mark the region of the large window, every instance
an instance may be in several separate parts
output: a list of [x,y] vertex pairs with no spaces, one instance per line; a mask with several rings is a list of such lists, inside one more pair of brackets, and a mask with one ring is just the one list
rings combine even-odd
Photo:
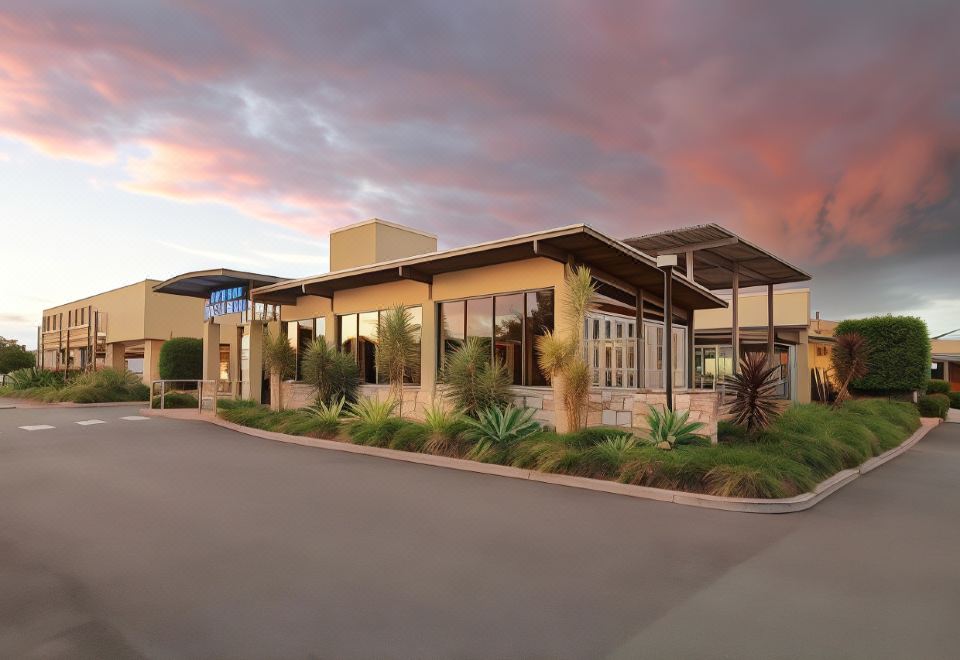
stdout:
[[539,368],[536,351],[536,337],[554,329],[554,295],[552,289],[497,296],[445,302],[439,305],[440,327],[440,339],[439,348],[441,364],[446,361],[448,355],[458,348],[466,337],[478,337],[490,350],[491,360],[496,359],[505,365],[515,385],[547,385],[546,378]]
[[[384,310],[342,315],[337,316],[339,345],[341,351],[353,355],[358,363],[362,383],[375,384],[385,380],[378,373],[376,357],[377,338],[380,315]],[[411,321],[418,329],[416,333],[418,344],[420,343],[420,327],[422,323],[422,309],[418,306],[407,308]],[[405,383],[420,384],[419,358],[413,366],[413,370],[405,379]]]

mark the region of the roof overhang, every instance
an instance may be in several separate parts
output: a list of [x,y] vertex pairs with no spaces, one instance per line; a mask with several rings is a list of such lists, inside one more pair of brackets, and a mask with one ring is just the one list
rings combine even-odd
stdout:
[[235,286],[247,286],[252,290],[256,288],[285,281],[285,278],[225,269],[221,268],[183,273],[153,286],[154,292],[208,299],[212,291],[218,290]]
[[[431,283],[434,276],[445,273],[540,257],[562,262],[587,265],[608,295],[630,298],[631,304],[638,291],[647,291],[659,295],[663,288],[663,273],[649,255],[581,224],[443,251],[348,269],[311,277],[289,280],[256,288],[254,294],[257,299],[266,301],[286,299],[292,296],[314,295],[331,298],[339,291],[405,280]],[[727,307],[727,303],[702,286],[686,279],[681,273],[674,271],[673,298],[678,306],[691,309]]]
[[711,290],[732,289],[734,270],[739,270],[739,287],[745,287],[802,282],[812,279],[809,274],[767,251],[747,241],[718,224],[705,224],[625,239],[625,243],[650,255],[675,254],[682,255],[693,253],[694,280]]

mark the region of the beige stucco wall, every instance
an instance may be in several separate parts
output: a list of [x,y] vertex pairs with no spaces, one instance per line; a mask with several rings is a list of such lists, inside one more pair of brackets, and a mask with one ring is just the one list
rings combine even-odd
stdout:
[[932,353],[936,354],[956,356],[960,360],[960,340],[940,339],[931,340]]
[[43,310],[43,316],[63,314],[63,327],[66,328],[68,323],[68,312],[91,306],[95,309],[106,314],[107,343],[122,341],[141,340],[145,337],[144,330],[144,320],[147,289],[158,282],[154,280],[146,280]]
[[433,252],[437,250],[437,238],[410,228],[406,228],[376,219],[331,232],[329,238],[329,247],[330,270],[335,271]]
[[202,337],[204,300],[197,298],[157,293],[153,291],[151,285],[145,291],[144,337],[165,340],[174,337]]
[[[774,323],[778,326],[807,326],[810,316],[810,292],[806,289],[774,290]],[[739,324],[741,328],[764,327],[768,324],[768,305],[766,292],[758,293],[741,293],[739,300]],[[732,307],[720,309],[701,309],[695,311],[694,320],[696,330],[728,329],[732,327]]]

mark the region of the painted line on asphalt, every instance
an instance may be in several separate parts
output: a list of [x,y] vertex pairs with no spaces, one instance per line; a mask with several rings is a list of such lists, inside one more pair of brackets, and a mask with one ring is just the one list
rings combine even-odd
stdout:
[[133,415],[135,416],[125,416],[120,418],[120,419],[130,421],[136,421],[147,420],[150,418],[146,417]]
[[33,431],[44,430],[52,429],[57,428],[51,425],[28,425],[26,426],[21,426],[18,428],[28,431]]
[[107,422],[97,419],[88,419],[90,420],[77,421],[76,424],[83,426],[93,425],[98,424],[103,424]]

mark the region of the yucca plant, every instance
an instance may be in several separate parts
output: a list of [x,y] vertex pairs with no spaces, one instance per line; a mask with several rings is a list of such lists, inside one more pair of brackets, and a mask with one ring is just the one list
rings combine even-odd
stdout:
[[291,376],[295,373],[296,365],[296,353],[286,336],[281,333],[274,335],[267,328],[263,335],[262,361],[264,370],[268,372],[270,380],[271,399],[271,408],[278,411],[283,408],[282,404],[281,383],[283,379]]
[[646,419],[650,430],[650,442],[658,448],[665,450],[672,450],[675,446],[698,443],[705,437],[697,432],[706,425],[701,422],[689,422],[689,411],[661,410],[655,407],[651,407]]
[[512,399],[512,379],[502,361],[491,361],[490,348],[489,343],[477,337],[470,337],[449,355],[441,372],[441,379],[449,388],[449,393],[456,407],[466,415],[475,417],[488,408],[506,406]]
[[511,445],[539,431],[542,427],[533,417],[535,413],[533,409],[515,407],[511,404],[505,408],[491,407],[481,411],[476,419],[466,418],[467,437],[475,443],[470,455],[480,460],[503,455]]
[[309,344],[305,350],[301,364],[301,379],[315,388],[317,400],[330,404],[342,398],[348,402],[355,401],[360,382],[359,369],[353,356],[338,351],[332,346],[328,345],[323,337],[319,337]]
[[306,407],[305,411],[317,417],[327,425],[338,424],[345,415],[344,410],[346,406],[346,399],[342,397],[332,403],[328,403],[322,400],[318,400],[314,405]]
[[579,430],[585,421],[591,383],[590,370],[584,359],[583,330],[587,315],[595,305],[597,289],[589,269],[580,265],[573,269],[567,269],[561,300],[563,313],[571,330],[568,335],[562,337],[553,332],[548,332],[537,338],[538,363],[542,371],[547,374],[552,383],[558,384],[567,419],[568,431]]
[[13,371],[8,374],[7,378],[15,390],[22,390],[40,387],[54,387],[63,385],[64,382],[63,377],[52,371],[32,367],[18,369]]
[[845,400],[850,398],[849,386],[854,381],[864,377],[869,371],[870,348],[867,338],[857,332],[849,332],[836,336],[836,343],[832,350],[831,361],[839,385],[834,403],[834,407],[839,407]]
[[398,416],[402,417],[403,384],[406,377],[416,372],[419,366],[420,352],[420,325],[413,322],[413,315],[402,303],[398,303],[380,314],[378,323],[376,359],[378,372],[385,377],[390,384],[390,396],[398,402]]
[[434,454],[445,455],[455,454],[458,445],[457,426],[464,426],[464,416],[456,409],[445,407],[440,399],[435,399],[425,411],[425,417],[424,424],[429,430],[430,435],[422,446],[424,451]]
[[629,433],[623,433],[608,437],[586,450],[583,454],[583,462],[585,467],[589,469],[591,476],[605,477],[616,474],[621,468],[633,455],[640,442],[636,437]]
[[373,397],[363,397],[353,403],[349,404],[347,411],[347,417],[357,422],[376,426],[384,424],[392,415],[396,407],[396,402],[391,399],[380,399]]
[[727,377],[727,389],[735,396],[729,411],[733,416],[734,423],[746,426],[749,432],[767,428],[778,414],[778,400],[776,394],[778,379],[779,365],[769,366],[765,353],[755,352],[746,354],[741,360],[738,372]]

